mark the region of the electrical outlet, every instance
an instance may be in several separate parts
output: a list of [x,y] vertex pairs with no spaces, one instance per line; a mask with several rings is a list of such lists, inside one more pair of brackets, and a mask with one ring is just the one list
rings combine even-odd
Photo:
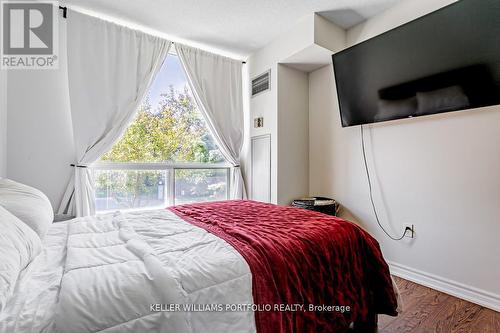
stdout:
[[415,228],[413,224],[411,225],[405,225],[405,237],[411,238],[415,238]]

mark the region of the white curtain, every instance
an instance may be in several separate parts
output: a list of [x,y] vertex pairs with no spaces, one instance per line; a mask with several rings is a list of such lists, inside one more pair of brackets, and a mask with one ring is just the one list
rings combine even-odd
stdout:
[[244,134],[244,121],[242,95],[242,62],[179,44],[176,44],[176,50],[186,72],[191,89],[196,101],[219,148],[227,161],[233,165],[231,172],[231,199],[241,199],[246,198],[246,191],[240,167],[240,156],[243,144]]
[[72,11],[67,19],[68,78],[74,141],[76,153],[74,172],[60,206],[59,212],[79,216],[93,215],[95,211],[94,187],[91,172],[86,166],[98,160],[121,136],[134,116],[138,107],[166,57],[172,42],[89,16]]

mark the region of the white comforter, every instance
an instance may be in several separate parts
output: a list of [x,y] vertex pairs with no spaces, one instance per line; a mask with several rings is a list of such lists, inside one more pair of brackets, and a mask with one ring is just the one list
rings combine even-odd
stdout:
[[15,295],[0,316],[0,332],[176,332],[256,332],[253,312],[178,312],[150,311],[153,304],[252,304],[251,273],[246,262],[237,251],[224,241],[200,228],[191,225],[167,210],[157,210],[132,213],[117,213],[53,224],[44,242],[44,251],[25,271],[16,287]]

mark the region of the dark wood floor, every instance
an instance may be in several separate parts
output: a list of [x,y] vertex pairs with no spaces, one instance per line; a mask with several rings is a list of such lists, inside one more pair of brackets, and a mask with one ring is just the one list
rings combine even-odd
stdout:
[[394,277],[399,288],[404,304],[404,311],[397,317],[392,317],[384,315],[379,315],[378,332],[381,333],[427,332],[458,333],[500,333],[500,313],[417,284],[411,282],[400,278]]

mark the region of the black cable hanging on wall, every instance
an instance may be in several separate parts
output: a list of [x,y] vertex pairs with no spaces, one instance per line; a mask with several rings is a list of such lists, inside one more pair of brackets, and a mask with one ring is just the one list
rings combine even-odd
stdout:
[[390,235],[381,224],[373,198],[373,193],[371,181],[371,177],[369,172],[369,168],[368,168],[365,148],[364,133],[364,129],[363,125],[360,126],[361,130],[361,139],[362,149],[364,164],[368,182],[370,199],[374,215],[376,219],[378,225],[389,238],[396,241],[402,240],[405,236],[407,231],[407,229],[406,229],[401,237],[397,238]]

